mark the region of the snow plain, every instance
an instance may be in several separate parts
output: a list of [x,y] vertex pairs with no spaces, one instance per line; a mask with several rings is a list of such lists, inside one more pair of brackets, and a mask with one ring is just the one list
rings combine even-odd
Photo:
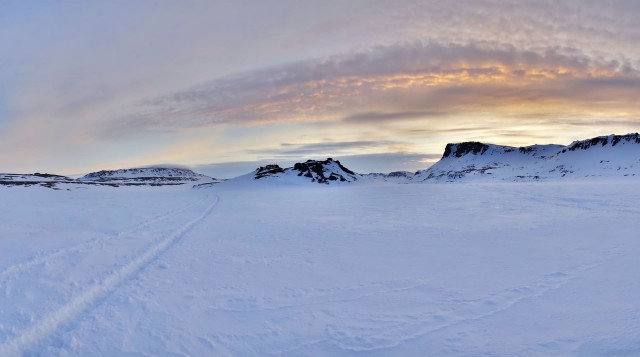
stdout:
[[340,356],[453,356],[640,355],[640,258],[640,192],[636,179],[521,183],[409,184],[271,186],[219,185],[210,188],[166,187],[92,187],[58,191],[40,187],[0,189],[0,355],[137,356]]

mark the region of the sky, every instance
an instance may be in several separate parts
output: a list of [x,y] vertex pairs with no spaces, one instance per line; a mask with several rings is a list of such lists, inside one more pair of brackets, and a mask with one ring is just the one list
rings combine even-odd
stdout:
[[503,145],[564,144],[591,137],[640,131],[640,83],[640,1],[632,0],[519,1],[515,0],[349,0],[290,0],[176,1],[154,0],[89,2],[85,1],[0,1],[0,172],[47,172],[72,175],[105,169],[166,165],[187,166],[205,174],[226,178],[244,174],[266,163],[290,164],[309,159],[335,158],[359,173],[425,169],[439,159],[448,142],[479,141]]

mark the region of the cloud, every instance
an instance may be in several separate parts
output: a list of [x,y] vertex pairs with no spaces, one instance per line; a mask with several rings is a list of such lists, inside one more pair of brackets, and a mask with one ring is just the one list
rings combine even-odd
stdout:
[[300,157],[306,155],[336,156],[342,154],[356,151],[369,150],[373,149],[378,150],[385,150],[391,147],[399,148],[408,146],[408,144],[403,142],[387,140],[382,140],[376,141],[370,140],[368,141],[349,141],[337,142],[331,141],[327,142],[307,143],[303,144],[283,143],[276,148],[268,149],[263,148],[255,150],[248,150],[254,154],[263,156],[284,157]]
[[[312,141],[355,142],[392,140],[412,143],[407,147],[324,148],[341,154],[375,150],[439,152],[442,144],[452,140],[483,139],[511,144],[543,136],[579,138],[614,130],[637,131],[640,42],[637,20],[640,3],[635,0],[600,1],[472,0],[441,1],[429,0],[369,1],[308,0],[302,5],[294,0],[193,2],[145,1],[125,6],[117,1],[94,4],[74,0],[44,7],[27,3],[5,7],[0,12],[0,92],[4,100],[0,104],[0,161],[6,169],[34,170],[61,167],[74,171],[89,167],[164,162],[256,159],[258,152],[246,150],[263,145]],[[312,154],[315,148],[288,147],[302,155]],[[190,146],[194,133],[202,135],[202,145]]]
[[392,120],[411,120],[422,119],[430,117],[442,117],[451,114],[445,111],[423,110],[424,111],[386,112],[368,112],[351,114],[341,119],[343,121],[349,123],[361,123],[384,122]]
[[[360,155],[346,155],[338,158],[341,162],[354,170],[361,173],[378,172],[387,173],[395,171],[407,171],[414,172],[418,170],[426,169],[442,157],[442,153],[432,154],[411,153],[401,152],[394,152],[390,153],[384,153]],[[444,152],[444,147],[441,151]]]
[[369,50],[325,59],[299,62],[277,67],[243,73],[217,80],[174,94],[148,99],[131,108],[129,112],[104,128],[113,135],[149,130],[174,130],[219,124],[250,125],[265,123],[307,120],[339,120],[354,123],[366,123],[390,120],[419,119],[465,113],[482,108],[497,108],[530,103],[555,102],[567,107],[580,103],[609,102],[613,99],[626,101],[629,105],[640,81],[636,68],[629,59],[606,60],[590,57],[573,48],[520,49],[514,46],[495,43],[471,44],[466,45],[413,42],[383,47],[376,47]]

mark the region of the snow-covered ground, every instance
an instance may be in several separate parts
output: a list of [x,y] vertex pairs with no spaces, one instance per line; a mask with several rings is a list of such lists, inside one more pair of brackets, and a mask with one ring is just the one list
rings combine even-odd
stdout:
[[640,285],[636,276],[640,268],[640,192],[637,179],[603,181],[418,185],[282,186],[220,184],[209,188],[167,187],[96,187],[59,192],[42,187],[0,187],[0,355],[144,356],[155,355],[220,356],[334,356],[338,355],[387,356],[475,355],[508,356],[567,355],[640,355]]

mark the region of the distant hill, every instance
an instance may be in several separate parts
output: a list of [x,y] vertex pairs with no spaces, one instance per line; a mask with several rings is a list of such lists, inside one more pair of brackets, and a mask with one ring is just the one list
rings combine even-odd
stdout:
[[154,167],[152,168],[135,168],[115,170],[106,170],[89,173],[77,180],[81,182],[106,182],[120,184],[142,184],[155,186],[160,185],[179,185],[189,183],[201,183],[217,181],[211,177],[193,172],[192,170],[180,168],[172,168]]
[[378,182],[401,183],[410,183],[414,176],[414,173],[406,171],[395,171],[388,173],[371,173],[363,175],[365,179],[371,182]]
[[454,182],[477,181],[533,181],[546,180],[640,176],[640,134],[636,134],[602,136],[586,140],[576,141],[567,146],[557,145],[537,145],[522,147],[501,146],[476,142],[466,142],[447,145],[441,160],[428,169],[417,172],[411,182]]
[[30,174],[22,174],[0,173],[0,186],[10,187],[21,186],[26,187],[35,185],[44,187],[53,188],[62,183],[71,183],[76,181],[72,178],[59,175],[38,173]]
[[[404,171],[381,173],[359,174],[342,165],[340,161],[329,158],[325,160],[309,160],[284,168],[274,164],[259,167],[252,172],[226,181],[226,185],[251,185],[255,184],[300,185],[310,184],[331,185],[379,183],[395,183],[400,184],[454,182],[487,182],[500,181],[511,182],[603,178],[640,177],[640,134],[601,136],[585,140],[576,141],[568,145],[536,145],[521,147],[504,146],[477,142],[450,143],[446,145],[442,158],[430,168],[413,173]],[[223,181],[182,168],[152,167],[100,171],[89,173],[78,179],[52,174],[22,174],[0,173],[0,187],[31,186],[40,186],[58,189],[91,185],[98,186],[146,186],[191,185],[198,188],[208,188]]]
[[115,170],[106,170],[89,173],[78,179],[58,175],[37,173],[33,174],[22,174],[0,173],[0,186],[9,187],[22,186],[20,187],[38,186],[56,189],[67,189],[92,186],[109,186],[113,187],[128,186],[154,186],[183,185],[187,184],[194,185],[210,185],[218,183],[222,181],[203,175],[199,174],[187,169],[175,168],[138,168]]

